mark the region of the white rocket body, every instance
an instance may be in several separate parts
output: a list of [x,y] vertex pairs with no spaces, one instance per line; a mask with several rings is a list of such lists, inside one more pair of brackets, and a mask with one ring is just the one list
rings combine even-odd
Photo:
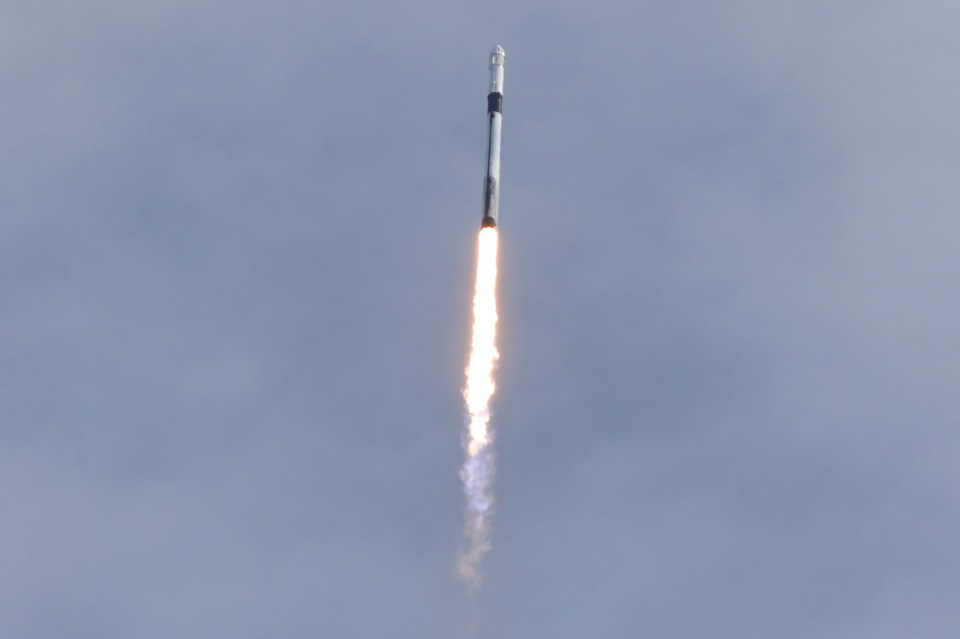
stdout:
[[505,57],[504,49],[498,45],[493,49],[490,59],[490,86],[487,98],[489,127],[488,132],[487,169],[485,181],[484,204],[481,228],[497,227],[499,198],[501,130],[503,95],[503,84]]

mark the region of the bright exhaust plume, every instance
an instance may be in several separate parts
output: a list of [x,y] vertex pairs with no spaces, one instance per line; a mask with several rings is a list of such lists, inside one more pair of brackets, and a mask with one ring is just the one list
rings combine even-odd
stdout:
[[499,355],[496,346],[496,329],[497,321],[496,290],[498,237],[496,228],[483,228],[479,233],[477,270],[473,308],[474,313],[471,348],[463,393],[467,411],[467,425],[464,437],[465,460],[460,474],[466,499],[466,520],[465,524],[466,546],[460,556],[457,567],[458,573],[471,588],[477,589],[481,583],[480,566],[482,558],[490,548],[490,518],[493,502],[492,488],[495,466],[492,446],[493,434],[490,428],[490,403],[495,390],[494,371]]

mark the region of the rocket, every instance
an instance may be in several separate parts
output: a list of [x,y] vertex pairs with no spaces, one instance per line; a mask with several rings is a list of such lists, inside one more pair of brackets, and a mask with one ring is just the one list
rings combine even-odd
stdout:
[[500,172],[500,153],[505,53],[503,48],[498,45],[493,50],[490,56],[490,86],[487,98],[487,106],[489,126],[488,130],[487,169],[485,181],[483,214],[481,228],[496,228],[498,215]]

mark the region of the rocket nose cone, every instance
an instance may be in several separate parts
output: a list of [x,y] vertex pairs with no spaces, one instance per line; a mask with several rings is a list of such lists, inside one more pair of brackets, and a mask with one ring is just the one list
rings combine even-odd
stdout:
[[491,64],[496,64],[503,65],[505,62],[505,52],[503,48],[499,45],[494,47],[491,53]]

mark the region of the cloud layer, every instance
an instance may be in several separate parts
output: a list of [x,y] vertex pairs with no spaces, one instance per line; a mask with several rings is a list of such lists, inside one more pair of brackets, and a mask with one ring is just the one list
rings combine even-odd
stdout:
[[[742,2],[717,7],[702,3],[496,3],[492,5],[172,2],[9,3],[0,12],[0,147],[0,509],[0,614],[7,637],[240,637],[362,636],[413,637],[941,637],[957,626],[956,480],[958,345],[958,153],[955,12],[951,4]],[[487,51],[497,42],[508,50],[504,125],[498,397],[498,510],[483,594],[471,600],[453,575],[462,514],[457,474],[475,232],[480,216]]]

